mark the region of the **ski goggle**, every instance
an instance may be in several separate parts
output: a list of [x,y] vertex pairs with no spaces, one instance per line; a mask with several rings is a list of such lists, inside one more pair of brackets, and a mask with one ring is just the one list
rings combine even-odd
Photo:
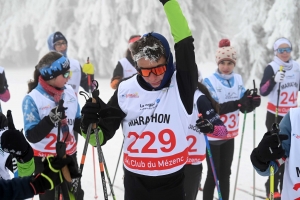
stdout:
[[284,51],[288,53],[289,53],[293,50],[289,47],[285,48],[278,48],[277,51],[278,53],[283,54],[284,52]]
[[149,77],[151,73],[151,71],[154,75],[158,76],[161,75],[165,73],[167,68],[166,64],[161,64],[154,67],[150,68],[142,68],[138,66],[137,65],[137,70],[139,73],[140,74],[144,77]]
[[71,71],[69,71],[65,72],[64,74],[62,74],[64,78],[68,78],[71,77],[71,73],[72,75]]

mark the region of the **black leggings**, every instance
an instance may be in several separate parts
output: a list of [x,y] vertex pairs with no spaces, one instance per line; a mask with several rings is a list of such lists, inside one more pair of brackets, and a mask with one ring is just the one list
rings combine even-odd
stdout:
[[[284,165],[285,164],[281,165],[277,172],[274,175],[274,192],[276,192],[280,191],[280,193],[281,193],[283,185],[284,166]],[[265,123],[267,130],[271,130],[272,129],[272,125],[275,121],[275,114],[268,112],[267,111],[266,119],[266,123]],[[265,182],[266,191],[266,195],[268,196],[270,192],[270,177],[268,177],[268,179],[266,183]],[[277,123],[280,123],[283,117],[282,116],[278,116],[277,121]],[[280,190],[278,190],[278,185],[279,187]]]
[[202,175],[202,162],[201,164],[195,165],[189,165],[191,164],[185,165],[185,169],[184,174],[185,176],[184,181],[185,199],[186,200],[195,200],[197,196]]
[[[215,145],[210,143],[211,152],[215,168],[219,182],[222,198],[223,200],[227,200],[229,199],[230,187],[230,182],[231,166],[233,158],[234,148],[234,139],[231,139],[227,141],[218,145]],[[208,200],[213,200],[214,196],[214,190],[216,185],[214,179],[213,173],[211,167],[210,159],[207,152],[206,156],[206,160],[208,169],[207,176],[204,187],[203,192],[203,199]]]
[[180,169],[180,170],[172,174],[161,176],[146,176],[135,174],[124,169],[124,185],[125,189],[124,198],[126,200],[184,200],[184,184],[183,186],[184,178],[184,169]]

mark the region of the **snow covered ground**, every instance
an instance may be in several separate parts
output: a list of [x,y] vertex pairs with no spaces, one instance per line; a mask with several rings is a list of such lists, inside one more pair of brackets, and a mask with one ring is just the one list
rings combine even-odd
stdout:
[[[14,119],[16,127],[20,129],[23,128],[23,124],[21,104],[27,90],[27,82],[33,75],[34,65],[30,69],[26,68],[19,70],[6,68],[6,74],[11,94],[11,99],[6,103],[2,103],[3,112],[6,113],[6,109],[11,109]],[[252,192],[253,180],[253,169],[249,157],[253,147],[253,112],[247,115],[242,151],[238,180],[238,187]],[[116,134],[103,148],[104,155],[106,160],[111,180],[113,178],[123,138],[121,130],[119,130]],[[83,173],[82,182],[82,186],[85,192],[85,199],[94,199],[95,194],[94,185],[94,177],[92,159],[92,151],[90,146],[89,148]],[[256,144],[259,142],[266,130],[264,123],[265,122],[266,106],[266,98],[262,98],[262,105],[256,110]],[[235,152],[232,166],[231,185],[231,200],[233,196],[233,189],[235,181],[238,161],[243,121],[243,115],[241,112],[240,117],[240,133],[235,140]],[[110,87],[110,79],[99,79],[100,93],[100,97],[106,102],[114,92]],[[122,165],[119,165],[118,172],[116,178],[114,190],[116,195],[116,199],[123,199],[124,189],[123,191],[122,170]],[[212,63],[206,63],[198,65],[204,77],[215,71],[215,65]],[[98,200],[99,199],[103,199],[102,187],[100,177],[100,171],[96,163],[96,178]],[[238,190],[236,190],[236,199],[252,200],[252,196]],[[264,184],[267,178],[256,175],[256,186],[261,189],[264,189]],[[84,140],[80,136],[78,148],[78,157],[80,160],[82,152]],[[203,187],[207,169],[206,162],[204,162],[203,178],[201,182]],[[84,98],[79,96],[80,101],[80,105],[84,105]],[[202,192],[199,192],[197,199],[202,200]],[[264,192],[257,191],[258,194],[264,195]],[[95,160],[97,164],[98,162],[96,155]],[[256,80],[258,86],[260,80]],[[108,199],[112,199],[111,195]],[[39,199],[36,196],[35,199]]]

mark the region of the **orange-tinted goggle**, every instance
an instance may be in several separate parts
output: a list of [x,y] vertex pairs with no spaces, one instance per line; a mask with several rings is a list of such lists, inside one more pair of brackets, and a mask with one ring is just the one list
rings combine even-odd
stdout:
[[137,67],[137,70],[139,73],[140,74],[144,77],[149,77],[151,72],[155,75],[157,76],[161,75],[166,72],[167,67],[166,64],[159,64],[161,65],[157,65],[156,67],[149,68],[145,68]]

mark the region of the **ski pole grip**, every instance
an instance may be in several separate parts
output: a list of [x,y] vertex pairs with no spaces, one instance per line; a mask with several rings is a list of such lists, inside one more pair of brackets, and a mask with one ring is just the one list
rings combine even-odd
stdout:
[[[56,144],[56,148],[57,156],[62,158],[66,158],[66,144],[63,142],[57,142]],[[65,166],[61,169],[61,171],[64,177],[67,182],[72,182],[71,176],[68,168],[67,165]]]
[[283,71],[283,66],[280,66],[279,71]]
[[[68,166],[64,166],[61,170],[64,177],[67,182],[71,183],[72,181],[72,179],[69,171]],[[66,155],[64,155],[63,158],[66,158]]]

